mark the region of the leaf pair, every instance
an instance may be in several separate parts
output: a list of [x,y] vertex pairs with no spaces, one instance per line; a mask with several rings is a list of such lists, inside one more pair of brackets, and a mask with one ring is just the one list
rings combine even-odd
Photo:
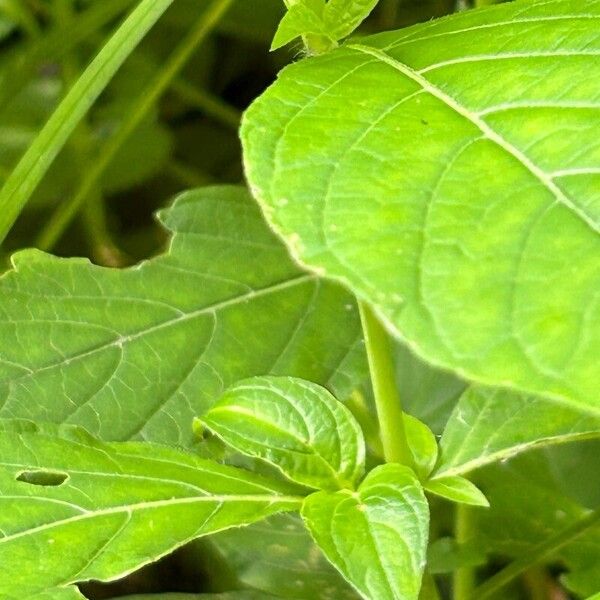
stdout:
[[377,467],[358,485],[364,471],[364,440],[359,427],[351,413],[323,388],[302,380],[264,377],[242,382],[231,388],[201,420],[203,426],[217,435],[230,446],[244,454],[264,460],[281,470],[286,477],[300,484],[319,489],[305,499],[301,512],[306,526],[328,559],[365,598],[413,600],[418,597],[427,549],[429,513],[423,489],[416,475],[408,467],[392,464]]
[[271,50],[276,50],[299,36],[316,36],[321,42],[320,50],[324,51],[334,48],[338,41],[350,35],[370,13],[377,4],[377,0],[288,0],[289,8],[278,28],[272,43]]

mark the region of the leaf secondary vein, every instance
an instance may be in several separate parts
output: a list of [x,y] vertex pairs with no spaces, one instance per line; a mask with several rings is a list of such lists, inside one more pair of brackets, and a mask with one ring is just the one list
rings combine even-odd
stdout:
[[600,225],[577,206],[572,201],[552,179],[523,153],[490,127],[486,122],[463,106],[452,97],[444,92],[409,66],[394,58],[385,52],[371,47],[359,44],[351,44],[346,47],[371,56],[385,63],[415,82],[433,96],[437,98],[450,108],[476,126],[487,138],[516,159],[524,167],[555,197],[556,201],[562,204],[575,214],[596,233],[600,233]]

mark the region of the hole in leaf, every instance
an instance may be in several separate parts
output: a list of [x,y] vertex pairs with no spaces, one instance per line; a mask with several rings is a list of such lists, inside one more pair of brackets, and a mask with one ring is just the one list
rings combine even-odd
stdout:
[[56,487],[62,485],[69,478],[68,474],[60,472],[44,470],[37,470],[33,471],[24,471],[17,475],[16,480],[33,485],[49,487]]

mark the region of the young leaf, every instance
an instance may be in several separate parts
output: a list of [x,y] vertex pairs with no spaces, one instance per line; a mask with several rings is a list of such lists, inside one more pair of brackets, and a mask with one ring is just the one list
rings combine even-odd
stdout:
[[420,479],[426,479],[431,473],[436,464],[438,455],[438,446],[436,438],[429,428],[423,423],[414,417],[405,413],[404,416],[404,424],[407,438],[414,461],[416,470]]
[[257,377],[240,382],[229,388],[216,404],[199,420],[202,425],[217,435],[228,445],[242,454],[264,460],[277,468],[292,481],[317,489],[333,489],[354,488],[364,473],[365,447],[362,431],[351,413],[323,387],[301,379],[286,377]]
[[447,499],[453,502],[476,506],[488,507],[489,503],[485,496],[475,485],[465,478],[458,476],[450,476],[446,477],[442,477],[429,480],[423,484],[426,491]]
[[121,440],[135,438],[186,445],[193,443],[192,418],[208,409],[226,387],[243,378],[266,373],[295,375],[326,385],[343,397],[364,375],[359,319],[351,296],[300,271],[289,258],[285,249],[267,228],[243,188],[219,187],[185,194],[161,218],[174,235],[168,252],[135,268],[120,270],[99,268],[79,259],[58,259],[36,251],[21,252],[12,259],[15,269],[0,278],[0,417],[80,424],[106,440]]
[[323,18],[324,0],[300,0],[289,8],[280,23],[275,35],[271,46],[271,50],[275,50],[283,46],[298,37],[306,34],[315,35],[327,36],[326,27]]
[[305,500],[302,510],[302,515],[311,534],[328,559],[365,599],[390,600],[417,600],[425,564],[429,522],[428,506],[420,484],[410,469],[401,465],[387,464],[376,468],[367,475],[357,492],[347,491],[314,493]]
[[[3,566],[0,575],[0,596],[21,598],[79,581],[114,579],[142,566],[194,538],[231,527],[247,524],[279,511],[298,509],[302,499],[290,495],[287,486],[232,467],[224,466],[170,448],[136,443],[105,444],[95,440],[82,430],[55,426],[39,428],[30,423],[3,422],[0,434],[0,561]],[[61,481],[35,476],[49,473],[63,474]]]
[[550,402],[546,398],[517,393],[503,388],[490,388],[482,386],[472,386],[466,390],[452,414],[444,432],[441,442],[441,462],[436,475],[452,475],[465,473],[492,462],[506,459],[520,452],[540,446],[560,443],[600,436],[600,417],[584,415],[579,410]]
[[323,18],[330,36],[337,41],[342,39],[352,34],[355,30],[368,16],[378,3],[378,0],[328,0],[323,12]]
[[394,334],[405,339],[420,356],[474,381],[543,395],[591,415],[600,416],[597,377],[600,348],[599,260],[600,160],[597,129],[598,91],[600,42],[597,33],[600,4],[541,0],[506,4],[368,38],[288,67],[273,86],[247,111],[242,130],[246,170],[252,189],[272,224],[299,261],[316,272],[342,281],[373,307]]

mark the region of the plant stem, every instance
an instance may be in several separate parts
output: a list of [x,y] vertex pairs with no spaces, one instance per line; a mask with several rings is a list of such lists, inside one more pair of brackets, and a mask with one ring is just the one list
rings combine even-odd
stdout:
[[68,140],[70,136],[106,87],[119,68],[145,35],[155,24],[174,0],[141,0],[135,9],[101,50],[68,93],[27,150],[0,190],[0,243],[4,239],[31,196]]
[[61,205],[48,222],[37,241],[37,246],[45,250],[50,249],[61,236],[122,146],[147,116],[174,79],[179,73],[196,49],[213,30],[234,0],[215,0],[202,14],[196,25],[137,99],[130,108],[117,132],[107,143],[100,153],[91,169],[86,173],[78,189],[69,202]]
[[530,552],[510,564],[473,591],[471,600],[484,600],[492,596],[518,576],[556,554],[556,552],[569,543],[573,541],[592,527],[600,523],[600,507],[585,517],[534,547]]
[[[453,596],[454,600],[466,600],[470,598],[475,586],[475,573],[472,567],[468,566],[459,568],[453,573]],[[461,544],[469,541],[474,533],[474,525],[472,516],[472,509],[464,504],[457,504],[455,511],[455,538],[457,543]]]
[[414,463],[406,435],[402,407],[395,379],[395,371],[391,345],[388,334],[370,307],[365,302],[360,302],[359,306],[365,342],[377,412],[385,460],[389,462],[399,463],[413,467]]
[[380,10],[380,24],[381,28],[385,30],[394,28],[396,24],[398,18],[398,14],[399,4],[400,0],[383,0]]

